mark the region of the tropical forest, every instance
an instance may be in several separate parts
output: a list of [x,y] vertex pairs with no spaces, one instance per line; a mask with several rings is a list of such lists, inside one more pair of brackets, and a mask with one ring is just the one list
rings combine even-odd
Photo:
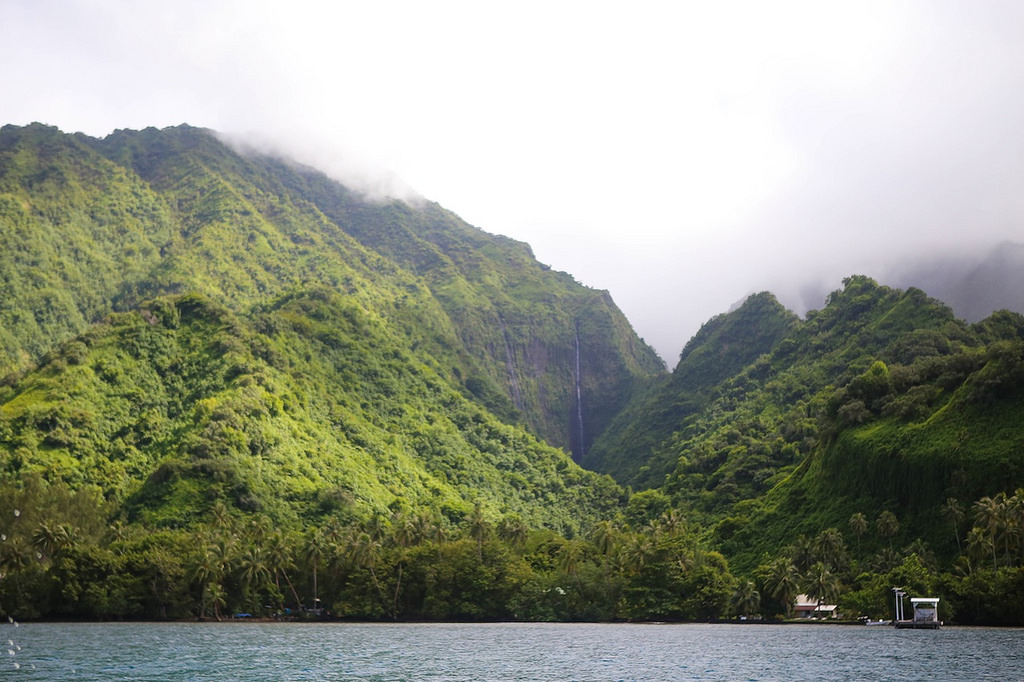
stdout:
[[970,324],[920,288],[897,289],[854,272],[817,309],[797,316],[766,290],[703,323],[671,368],[639,337],[611,297],[537,261],[527,244],[480,230],[428,199],[372,199],[288,158],[240,148],[209,130],[190,127],[117,131],[101,139],[34,124],[0,128],[0,615],[17,620],[226,620],[240,618],[467,621],[736,621],[793,619],[798,596],[834,607],[842,620],[894,618],[893,588],[939,600],[942,620],[959,624],[1024,625],[1024,314],[1004,309]]

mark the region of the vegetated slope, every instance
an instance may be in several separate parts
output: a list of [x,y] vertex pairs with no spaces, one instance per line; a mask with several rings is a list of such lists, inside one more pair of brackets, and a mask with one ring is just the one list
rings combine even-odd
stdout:
[[3,479],[25,480],[34,476],[75,487],[98,486],[121,520],[151,528],[188,527],[207,519],[215,506],[265,515],[284,527],[323,522],[327,518],[365,518],[368,514],[431,509],[456,524],[479,502],[489,515],[516,513],[529,524],[573,532],[621,504],[619,488],[608,478],[578,469],[564,453],[540,442],[518,427],[506,425],[452,388],[383,321],[365,312],[351,299],[323,286],[281,297],[253,316],[238,316],[196,294],[150,300],[134,312],[116,314],[46,356],[43,366],[0,392],[0,447],[5,453]]
[[[1021,353],[1024,317],[1003,311],[974,326],[955,319],[950,309],[915,289],[900,292],[856,275],[830,296],[826,306],[800,322],[778,310],[771,296],[758,295],[742,307],[710,322],[686,349],[673,375],[623,412],[632,421],[619,433],[620,421],[605,437],[616,444],[620,463],[632,460],[638,469],[616,469],[619,479],[659,487],[693,517],[716,522],[717,543],[747,571],[762,554],[776,551],[801,533],[816,534],[829,526],[844,527],[852,512],[875,514],[887,507],[905,519],[905,537],[938,540],[941,505],[951,496],[970,504],[981,496],[1024,485],[1024,424],[1021,420]],[[715,373],[700,366],[701,357],[713,358]],[[660,487],[658,477],[668,466],[670,474]]]
[[899,527],[889,539],[873,532],[864,545],[872,551],[921,539],[941,557],[954,557],[960,550],[959,521],[949,519],[950,508],[970,509],[983,498],[1012,493],[1024,486],[1024,325],[1024,315],[1002,311],[971,327],[967,343],[948,343],[940,335],[913,335],[920,344],[906,343],[888,347],[866,371],[832,392],[817,415],[822,441],[792,474],[756,503],[736,506],[737,515],[727,520],[721,540],[741,566],[751,566],[761,554],[791,542],[799,534],[813,535],[828,527],[844,528],[853,514],[863,514],[873,522],[883,510],[894,513]]
[[527,244],[477,230],[433,202],[414,207],[397,201],[382,208],[356,200],[322,175],[299,170],[289,174],[280,173],[294,190],[368,247],[422,277],[454,325],[462,345],[469,350],[473,362],[463,383],[483,402],[501,413],[509,406],[551,443],[564,447],[579,459],[639,386],[665,370],[662,361],[637,336],[608,294],[581,287],[569,274],[553,271],[536,261]]
[[635,400],[620,413],[604,436],[598,441],[583,463],[590,468],[609,473],[622,483],[642,488],[658,487],[675,468],[679,454],[672,442],[673,435],[689,420],[702,413],[714,400],[722,384],[744,370],[760,356],[770,351],[797,323],[796,315],[784,309],[771,294],[761,293],[750,297],[735,311],[717,316],[704,324],[682,351],[679,362],[671,376],[652,382],[645,394]]
[[423,349],[436,363],[439,374],[509,422],[521,422],[553,444],[582,453],[629,396],[635,385],[664,370],[654,352],[638,339],[606,293],[590,290],[536,262],[525,245],[481,232],[436,205],[368,201],[313,170],[265,156],[238,154],[208,132],[185,126],[163,130],[119,131],[100,141],[35,124],[22,129],[6,125],[0,134],[0,228],[16,247],[0,262],[9,295],[0,304],[0,372],[25,370],[53,344],[69,338],[111,310],[128,310],[156,295],[196,292],[241,313],[265,304],[296,287],[323,284],[350,297],[403,332],[410,347]]
[[177,229],[166,204],[134,173],[106,160],[69,137],[45,126],[5,127],[0,131],[0,309],[0,375],[27,368],[57,342],[67,339],[106,314],[121,291],[145,279],[162,259],[161,251]]

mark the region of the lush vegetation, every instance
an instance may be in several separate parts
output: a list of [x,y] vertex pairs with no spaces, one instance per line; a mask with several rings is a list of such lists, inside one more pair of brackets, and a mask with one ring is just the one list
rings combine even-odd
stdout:
[[35,125],[0,129],[0,547],[0,610],[13,617],[220,618],[236,613],[383,619],[707,619],[738,616],[786,617],[797,593],[839,605],[846,615],[885,616],[894,585],[943,598],[943,617],[966,622],[1019,623],[1023,590],[1024,316],[1004,311],[970,326],[919,290],[896,291],[857,275],[801,320],[764,292],[708,322],[688,344],[670,375],[607,297],[535,262],[528,246],[479,231],[433,203],[370,202],[309,168],[228,148],[209,132],[188,128],[118,132],[101,141]]
[[[956,320],[947,307],[916,290],[895,291],[864,277],[850,277],[824,307],[798,322],[765,295],[755,296],[737,310],[708,323],[685,350],[671,380],[663,380],[627,410],[630,422],[622,431],[618,420],[604,437],[611,443],[629,441],[621,436],[645,429],[642,448],[631,452],[642,465],[632,470],[633,481],[658,488],[690,519],[709,528],[711,544],[729,558],[734,572],[751,577],[762,595],[775,597],[764,609],[782,615],[789,594],[767,578],[773,569],[807,590],[808,576],[826,566],[833,582],[828,598],[838,598],[846,614],[882,615],[887,609],[887,589],[905,584],[946,597],[947,617],[955,611],[962,620],[1009,622],[1019,566],[1009,552],[994,566],[981,566],[963,543],[965,512],[982,499],[1012,500],[1024,477],[1024,316],[1003,311],[974,326]],[[913,582],[898,571],[905,562],[922,561],[921,578]],[[822,541],[842,548],[843,562],[833,560],[834,548],[811,552]],[[950,532],[950,506],[961,509],[956,533]],[[617,462],[627,460],[620,447],[607,469],[619,475]],[[891,516],[885,533],[866,533]],[[851,518],[863,518],[868,525],[847,528]]]

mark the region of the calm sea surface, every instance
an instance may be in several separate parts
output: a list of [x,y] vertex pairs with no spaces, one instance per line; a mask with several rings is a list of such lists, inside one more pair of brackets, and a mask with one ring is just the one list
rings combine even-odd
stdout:
[[936,631],[893,630],[887,627],[817,625],[429,624],[322,624],[200,623],[192,624],[29,624],[0,626],[0,643],[8,645],[0,664],[0,679],[47,680],[306,680],[453,681],[508,680],[939,680],[1024,680],[1024,629],[948,628]]

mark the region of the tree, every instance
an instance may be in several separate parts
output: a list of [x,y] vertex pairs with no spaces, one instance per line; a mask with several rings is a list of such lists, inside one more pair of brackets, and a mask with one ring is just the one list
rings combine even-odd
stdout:
[[841,533],[835,528],[830,528],[823,531],[815,538],[814,545],[815,555],[818,560],[834,571],[842,569],[846,562],[846,547]]
[[892,538],[896,535],[899,530],[899,523],[895,514],[888,510],[883,510],[876,520],[876,529],[880,536],[889,540],[889,549],[892,550]]
[[245,549],[239,558],[238,563],[240,573],[239,575],[243,591],[248,598],[251,606],[258,607],[254,610],[259,610],[258,593],[271,578],[271,574],[266,562],[266,557],[262,549],[258,546],[253,545]]
[[796,565],[788,557],[780,557],[771,564],[767,578],[767,585],[770,589],[771,596],[785,604],[786,616],[790,618],[794,600],[798,593],[800,588],[801,577]]
[[562,545],[559,551],[559,566],[566,574],[576,580],[581,593],[583,588],[578,569],[585,556],[585,544],[579,540],[574,539],[565,541]]
[[988,542],[991,546],[993,570],[997,570],[996,545],[999,533],[1003,526],[1005,517],[1002,501],[1002,492],[994,498],[986,496],[975,502],[974,507],[976,526],[982,529],[987,536]]
[[815,550],[813,541],[808,538],[804,535],[800,533],[791,549],[791,559],[797,568],[801,572],[808,570],[815,560]]
[[302,609],[302,602],[288,574],[295,566],[290,548],[282,532],[278,530],[273,533],[269,541],[266,555],[267,567],[273,578],[278,598],[282,601],[279,605],[283,606],[283,595],[281,591],[280,580],[283,577],[291,592],[295,601],[297,608]]
[[207,586],[204,601],[208,600],[213,605],[215,618],[219,622],[222,620],[221,611],[226,605],[226,593],[221,585],[216,583],[211,583]]
[[619,531],[611,521],[603,520],[597,523],[591,531],[588,538],[600,555],[606,556],[610,553],[617,542],[619,537]]
[[857,541],[857,552],[859,558],[860,552],[860,542],[861,538],[867,530],[869,526],[869,522],[864,514],[860,512],[855,512],[850,518],[848,522],[850,529]]
[[529,534],[529,528],[525,522],[519,514],[508,514],[502,518],[499,524],[498,531],[499,537],[511,546],[518,549],[524,545]]
[[980,562],[986,559],[989,553],[993,552],[993,569],[995,572],[994,545],[988,533],[982,528],[978,526],[974,526],[969,532],[966,539],[967,551],[971,558],[976,562]]
[[305,545],[303,552],[303,557],[310,566],[312,571],[313,591],[313,607],[318,608],[320,602],[318,590],[318,575],[319,567],[327,550],[327,543],[323,529],[317,528],[310,535]]
[[473,511],[468,518],[468,532],[470,537],[476,542],[478,554],[478,558],[482,561],[482,549],[483,543],[489,532],[490,527],[483,510],[482,504],[478,501],[474,506]]
[[966,516],[963,508],[956,498],[950,496],[942,507],[942,514],[951,523],[954,533],[958,549],[958,552],[962,552],[961,541],[959,535],[960,525]]
[[733,592],[732,605],[735,613],[742,614],[745,618],[749,618],[752,614],[757,612],[760,607],[760,595],[753,581],[747,580],[740,583]]
[[827,565],[821,562],[817,562],[811,568],[805,579],[805,591],[809,598],[816,600],[816,611],[819,611],[822,604],[834,600],[838,595],[840,584],[838,579],[832,572]]

